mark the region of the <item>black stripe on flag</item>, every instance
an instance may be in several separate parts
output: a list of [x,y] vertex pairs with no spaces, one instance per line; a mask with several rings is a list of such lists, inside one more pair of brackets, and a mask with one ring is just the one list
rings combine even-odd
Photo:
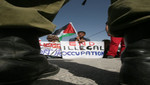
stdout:
[[67,28],[68,24],[66,25],[61,28],[56,30],[52,35],[58,35],[64,30]]

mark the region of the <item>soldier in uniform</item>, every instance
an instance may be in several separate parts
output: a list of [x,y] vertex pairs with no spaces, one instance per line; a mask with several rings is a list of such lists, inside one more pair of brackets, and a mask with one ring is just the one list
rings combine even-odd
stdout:
[[121,56],[122,64],[120,72],[120,85],[149,85],[150,83],[150,43],[150,29],[149,31],[150,24],[149,26],[150,18],[150,0],[112,0],[111,3],[111,4],[108,10],[108,19],[109,31],[111,34],[112,35],[116,37],[124,37],[126,46],[126,48]]
[[46,35],[52,33],[55,27],[55,26],[52,22],[54,18],[60,9],[64,4],[68,2],[68,0],[0,0],[0,85],[30,85],[33,81],[37,79],[41,76],[45,76],[45,73],[51,75],[58,73],[59,69],[59,67],[55,65],[49,63],[46,58],[42,55],[40,55],[40,49],[39,42],[38,38],[44,35]]

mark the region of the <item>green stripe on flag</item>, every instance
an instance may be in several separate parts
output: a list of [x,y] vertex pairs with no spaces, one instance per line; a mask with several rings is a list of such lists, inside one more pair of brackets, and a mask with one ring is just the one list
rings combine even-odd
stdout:
[[63,35],[60,37],[59,38],[60,42],[64,36],[65,37],[70,36],[76,34],[74,33],[68,33],[64,35]]

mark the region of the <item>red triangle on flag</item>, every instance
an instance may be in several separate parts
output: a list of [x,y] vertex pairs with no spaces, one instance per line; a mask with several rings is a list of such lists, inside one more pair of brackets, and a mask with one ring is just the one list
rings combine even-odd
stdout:
[[69,23],[66,29],[65,29],[63,33],[76,33],[72,25],[72,24]]

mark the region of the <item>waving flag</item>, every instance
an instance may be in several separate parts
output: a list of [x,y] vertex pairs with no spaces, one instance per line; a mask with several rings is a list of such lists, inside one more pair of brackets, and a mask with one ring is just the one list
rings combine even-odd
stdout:
[[61,28],[57,30],[53,33],[53,35],[57,35],[58,36],[60,41],[61,41],[63,37],[71,36],[72,35],[76,34],[76,31],[72,23],[71,22]]

